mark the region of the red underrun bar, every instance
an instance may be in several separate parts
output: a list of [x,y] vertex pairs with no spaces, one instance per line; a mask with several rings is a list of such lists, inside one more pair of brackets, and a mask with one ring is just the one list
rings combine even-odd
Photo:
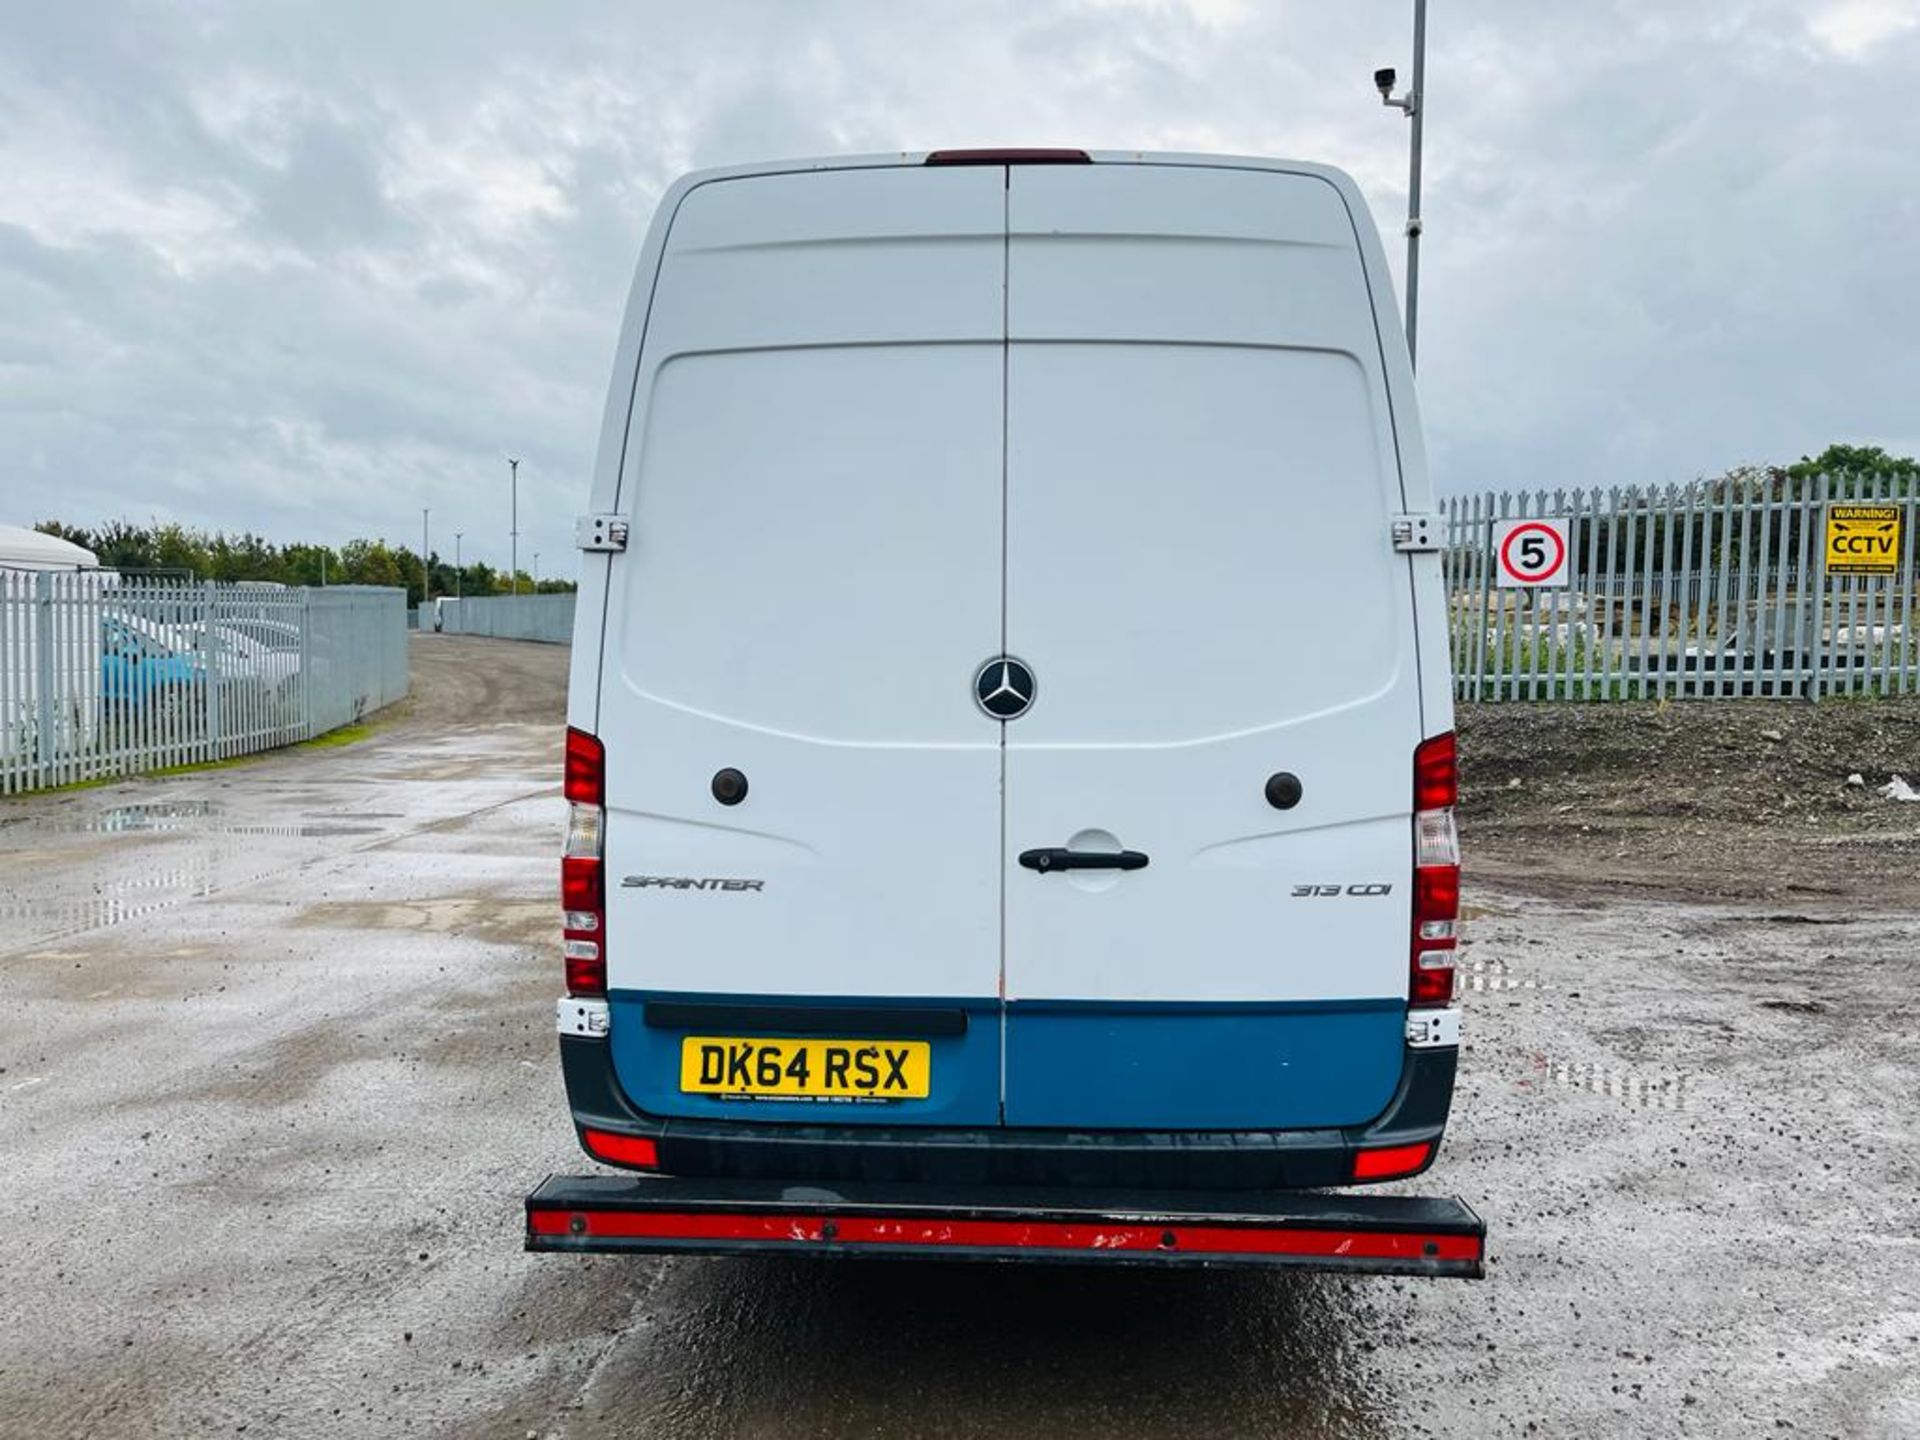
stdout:
[[911,1217],[603,1211],[531,1208],[528,1228],[538,1236],[786,1243],[1103,1251],[1147,1251],[1220,1255],[1249,1254],[1366,1259],[1478,1261],[1482,1256],[1483,1238],[1471,1235],[1300,1228],[969,1220]]

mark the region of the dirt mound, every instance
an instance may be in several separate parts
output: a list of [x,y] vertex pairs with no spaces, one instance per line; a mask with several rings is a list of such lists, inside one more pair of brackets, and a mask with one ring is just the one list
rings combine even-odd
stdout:
[[1824,898],[1830,904],[1861,909],[1911,905],[1920,897],[1920,804],[1887,799],[1880,791],[1897,774],[1920,786],[1920,697],[1801,702],[1718,701],[1573,705],[1513,704],[1461,706],[1462,819],[1470,877],[1554,893],[1627,891],[1699,898]]

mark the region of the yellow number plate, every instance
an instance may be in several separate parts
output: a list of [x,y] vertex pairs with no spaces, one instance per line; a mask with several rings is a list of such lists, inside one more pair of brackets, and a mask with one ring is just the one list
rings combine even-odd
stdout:
[[848,1100],[900,1100],[926,1098],[930,1092],[930,1044],[919,1041],[738,1038],[690,1036],[683,1040],[679,1086],[684,1093],[734,1097],[773,1097]]

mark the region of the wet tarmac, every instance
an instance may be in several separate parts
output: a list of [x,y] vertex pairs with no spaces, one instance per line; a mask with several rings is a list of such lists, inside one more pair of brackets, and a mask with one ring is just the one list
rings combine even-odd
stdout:
[[0,1435],[889,1436],[1920,1435],[1920,1057],[1912,960],[1920,916],[1473,893],[1464,1069],[1453,1129],[1438,1168],[1408,1188],[1463,1193],[1492,1226],[1490,1278],[1480,1283],[924,1264],[617,1260],[525,1255],[518,1246],[520,1196],[548,1171],[593,1169],[572,1143],[551,1037],[561,649],[418,637],[412,712],[359,745],[286,753],[251,765],[0,804],[0,1306]]

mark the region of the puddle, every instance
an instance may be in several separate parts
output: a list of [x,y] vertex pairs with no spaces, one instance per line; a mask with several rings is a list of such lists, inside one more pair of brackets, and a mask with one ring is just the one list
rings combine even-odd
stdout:
[[[34,894],[24,890],[0,890],[0,953],[13,953],[87,931],[126,925],[230,888],[254,883],[290,863],[283,847],[235,844],[217,838],[134,852],[121,869],[87,873],[82,883],[69,883],[53,893]],[[83,879],[77,871],[70,879]]]
[[1544,1056],[1535,1056],[1534,1067],[1537,1075],[1554,1086],[1613,1098],[1634,1109],[1678,1111],[1686,1108],[1692,1078],[1685,1072],[1677,1072],[1668,1076],[1652,1077],[1603,1065],[1557,1061]]
[[202,819],[216,811],[212,802],[201,800],[142,803],[118,807],[57,828],[67,828],[96,833],[116,833],[126,831],[160,831],[196,828],[181,822]]
[[[1392,1386],[1363,1348],[1381,1343],[1380,1291],[1319,1276],[1209,1270],[949,1264],[839,1265],[770,1257],[664,1270],[648,1293],[649,1321],[606,1347],[567,1427],[592,1434],[673,1435],[683,1440],[770,1435],[1041,1435],[1056,1440],[1197,1436],[1360,1437],[1394,1433]],[[1406,1410],[1430,1431],[1450,1429],[1427,1396]]]
[[0,931],[15,948],[27,944],[39,944],[83,931],[128,923],[212,894],[221,882],[210,855],[195,855],[178,867],[155,869],[141,875],[104,881],[85,897],[34,899],[0,896]]
[[1515,976],[1505,960],[1494,957],[1475,957],[1463,968],[1462,981],[1465,990],[1483,992],[1497,991],[1534,990],[1543,988],[1540,982],[1531,977]]
[[[334,815],[283,807],[287,823],[273,823],[273,808],[235,815],[217,799],[184,798],[117,805],[90,811],[73,805],[7,829],[0,868],[11,858],[32,857],[38,867],[33,885],[0,886],[0,953],[14,953],[90,931],[124,926],[232,888],[247,885],[307,860],[350,851],[351,846],[293,845],[288,841],[374,840],[397,832],[392,824],[351,810]],[[37,843],[46,835],[92,835],[112,838],[88,847],[88,854],[65,857],[58,847]],[[531,935],[533,929],[517,916],[506,928]],[[482,928],[501,923],[484,915],[475,918]]]
[[305,824],[229,823],[217,818],[222,812],[218,803],[201,799],[133,804],[114,808],[91,816],[50,818],[34,828],[71,833],[160,833],[307,838],[347,837],[382,833],[379,826],[350,823],[362,819],[385,818],[358,814],[343,817],[337,822]]

